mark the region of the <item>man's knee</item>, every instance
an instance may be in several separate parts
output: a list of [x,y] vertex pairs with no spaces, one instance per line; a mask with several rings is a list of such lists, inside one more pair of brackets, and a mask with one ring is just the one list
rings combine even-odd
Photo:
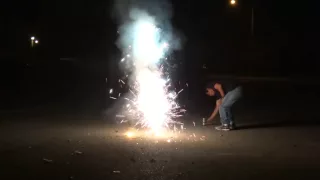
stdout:
[[221,107],[227,108],[231,108],[232,106],[238,99],[237,97],[232,97],[228,98],[225,102],[224,100],[221,104]]
[[229,109],[230,107],[225,104],[221,104],[219,108],[219,111],[225,111]]

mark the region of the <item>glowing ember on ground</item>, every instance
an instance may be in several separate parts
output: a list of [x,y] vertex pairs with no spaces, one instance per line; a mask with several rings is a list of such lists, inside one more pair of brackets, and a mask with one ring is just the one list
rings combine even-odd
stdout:
[[126,133],[126,136],[130,138],[134,136],[134,133],[129,131],[129,132]]
[[206,140],[206,136],[197,135],[194,133],[190,134],[189,132],[183,132],[179,133],[172,131],[164,131],[161,133],[155,134],[151,129],[149,130],[145,130],[141,131],[134,128],[131,128],[123,134],[125,138],[131,141],[132,140],[140,141],[149,140],[153,141],[156,143],[170,143],[174,144],[175,143],[179,143],[185,140],[187,140],[190,142],[199,142],[204,141]]

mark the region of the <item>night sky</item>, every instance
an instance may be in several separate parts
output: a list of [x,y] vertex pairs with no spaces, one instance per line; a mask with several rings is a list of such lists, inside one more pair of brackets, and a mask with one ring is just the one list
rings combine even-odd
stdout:
[[[317,27],[319,15],[317,8],[320,2],[266,0],[238,1],[237,7],[231,7],[226,0],[205,1],[181,0],[172,0],[173,14],[172,25],[180,33],[183,40],[183,48],[172,56],[183,64],[184,71],[195,72],[205,64],[210,68],[206,71],[213,73],[256,75],[279,75],[283,76],[294,75],[316,75],[320,66],[319,60],[318,47],[319,36]],[[1,60],[19,61],[23,59],[30,59],[29,39],[32,34],[39,38],[40,43],[36,50],[37,58],[44,62],[48,61],[54,62],[63,57],[71,57],[95,64],[106,62],[110,65],[117,61],[121,54],[115,45],[117,37],[117,22],[112,16],[115,2],[106,0],[102,1],[75,0],[37,1],[33,0],[26,2],[8,1],[1,5],[2,20],[1,24],[3,37],[1,43]],[[251,10],[254,6],[255,28],[254,37],[250,33]]]

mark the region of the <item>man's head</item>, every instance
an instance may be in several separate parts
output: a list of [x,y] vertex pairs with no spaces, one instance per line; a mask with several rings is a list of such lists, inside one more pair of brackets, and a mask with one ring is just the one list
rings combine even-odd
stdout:
[[215,91],[211,88],[206,88],[206,94],[209,96],[214,96],[215,95]]

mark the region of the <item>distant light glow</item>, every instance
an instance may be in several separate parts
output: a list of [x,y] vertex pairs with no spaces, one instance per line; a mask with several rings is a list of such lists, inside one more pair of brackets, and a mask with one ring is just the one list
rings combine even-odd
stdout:
[[33,36],[32,35],[31,40],[35,40],[35,37]]
[[235,6],[236,2],[235,0],[231,0],[230,2],[233,6],[234,4]]
[[38,44],[40,42],[37,40],[35,40],[35,43]]

